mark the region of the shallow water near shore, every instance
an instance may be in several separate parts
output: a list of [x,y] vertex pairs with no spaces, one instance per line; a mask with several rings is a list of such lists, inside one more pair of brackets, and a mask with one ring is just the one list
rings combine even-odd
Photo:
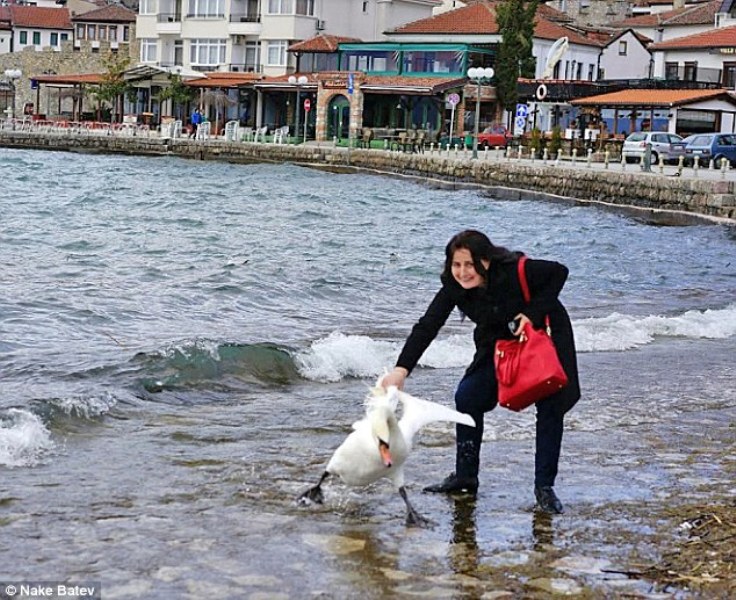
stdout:
[[[679,533],[666,537],[650,516],[657,506],[730,497],[736,492],[732,454],[736,437],[736,248],[732,231],[719,226],[654,227],[595,209],[528,201],[499,202],[472,191],[445,192],[373,175],[331,175],[292,166],[204,164],[179,160],[0,151],[0,283],[0,534],[0,580],[100,581],[104,598],[368,598],[425,596],[440,598],[547,597],[553,592],[592,596],[688,597],[687,590],[666,590],[619,574],[633,558],[651,562]],[[454,429],[443,423],[423,429],[407,470],[409,497],[433,525],[420,530],[404,526],[404,503],[386,481],[361,490],[330,482],[323,506],[298,507],[294,499],[318,479],[328,458],[362,413],[362,399],[377,375],[394,362],[402,341],[437,287],[444,245],[453,233],[468,226],[488,231],[496,242],[568,264],[572,275],[562,295],[575,327],[584,397],[569,415],[557,490],[568,511],[552,520],[533,511],[533,411],[518,414],[497,410],[487,415],[480,491],[476,500],[423,494],[420,489],[452,469]],[[453,389],[472,353],[472,325],[453,316],[408,383],[407,392],[451,406]]]

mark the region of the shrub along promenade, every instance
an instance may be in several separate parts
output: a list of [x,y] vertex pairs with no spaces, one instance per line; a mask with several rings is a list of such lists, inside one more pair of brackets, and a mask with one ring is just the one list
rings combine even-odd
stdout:
[[472,159],[470,151],[426,149],[420,153],[340,147],[332,143],[311,143],[299,145],[226,141],[219,139],[197,140],[140,136],[59,134],[20,131],[0,131],[0,147],[153,156],[175,156],[197,160],[215,160],[239,163],[290,163],[332,170],[354,170],[415,178],[428,184],[455,188],[473,185],[483,186],[492,197],[503,199],[563,199],[585,203],[598,203],[636,211],[639,216],[658,222],[678,224],[698,220],[706,220],[736,225],[736,171],[707,168],[683,170],[673,166],[654,165],[646,172],[638,165],[593,161],[590,157],[556,161],[515,157],[498,150],[479,151],[478,159]]

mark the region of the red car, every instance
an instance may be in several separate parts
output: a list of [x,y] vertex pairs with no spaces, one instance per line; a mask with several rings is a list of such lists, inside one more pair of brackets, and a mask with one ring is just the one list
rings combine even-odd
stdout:
[[512,138],[512,135],[503,124],[494,124],[482,130],[484,131],[478,135],[478,148],[494,148],[498,146],[505,148]]

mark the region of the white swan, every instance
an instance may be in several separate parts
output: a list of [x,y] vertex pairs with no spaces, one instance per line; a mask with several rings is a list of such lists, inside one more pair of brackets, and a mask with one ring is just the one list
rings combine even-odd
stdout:
[[[407,507],[407,525],[423,525],[428,521],[416,511],[408,500],[404,484],[404,464],[411,450],[414,436],[425,424],[438,421],[451,421],[475,427],[475,423],[472,417],[436,403],[413,397],[392,386],[385,390],[378,384],[371,392],[366,400],[366,416],[353,424],[353,431],[335,451],[317,485],[306,491],[298,500],[301,505],[310,501],[323,503],[322,484],[330,475],[337,475],[349,486],[365,486],[384,477],[390,479],[398,490]],[[404,406],[400,421],[395,417],[398,401]]]

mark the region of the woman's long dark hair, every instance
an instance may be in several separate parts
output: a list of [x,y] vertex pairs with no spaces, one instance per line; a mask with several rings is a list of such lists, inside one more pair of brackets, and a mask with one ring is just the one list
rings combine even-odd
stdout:
[[486,260],[492,263],[500,263],[515,262],[523,253],[508,250],[503,247],[494,245],[486,235],[476,230],[465,230],[455,235],[448,243],[445,252],[446,257],[442,277],[443,281],[452,281],[452,263],[455,251],[462,249],[466,249],[470,252],[476,272],[487,280],[487,270],[481,261]]

